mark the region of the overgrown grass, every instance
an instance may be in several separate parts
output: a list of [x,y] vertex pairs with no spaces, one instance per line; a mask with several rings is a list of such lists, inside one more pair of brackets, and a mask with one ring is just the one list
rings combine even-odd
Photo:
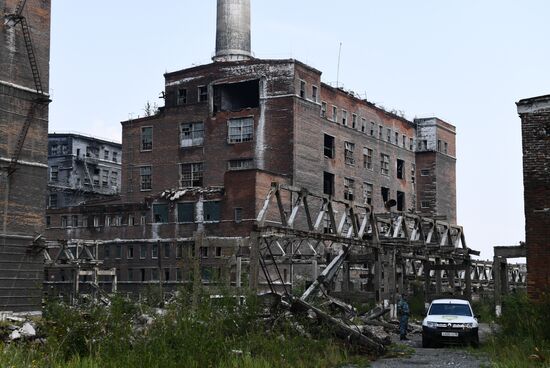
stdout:
[[550,294],[545,295],[536,303],[529,299],[525,293],[517,293],[505,298],[503,305],[503,315],[497,321],[501,328],[498,334],[490,338],[486,345],[482,349],[490,355],[493,367],[504,368],[545,367],[550,367]]
[[243,306],[235,298],[229,297],[215,300],[215,304],[204,294],[199,308],[193,310],[189,295],[183,292],[177,299],[166,308],[165,314],[156,318],[152,325],[140,330],[133,327],[137,317],[144,312],[151,314],[155,311],[118,297],[113,299],[112,307],[94,306],[83,308],[74,308],[58,303],[49,303],[44,312],[44,318],[39,327],[40,333],[46,336],[45,344],[23,343],[0,346],[0,367],[72,367],[76,368],[123,367],[190,367],[254,368],[265,367],[337,367],[346,363],[367,364],[368,357],[355,353],[330,336],[330,332],[318,325],[310,337],[299,332],[295,325],[295,319],[287,319],[281,314],[276,321],[259,318],[261,307],[255,297],[249,297]]

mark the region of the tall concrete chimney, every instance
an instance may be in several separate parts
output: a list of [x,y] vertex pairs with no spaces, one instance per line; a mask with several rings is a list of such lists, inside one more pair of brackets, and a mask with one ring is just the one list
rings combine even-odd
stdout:
[[222,61],[233,61],[248,60],[252,58],[251,49],[250,10],[250,0],[217,0],[217,18],[216,41],[216,52],[213,60],[217,62]]

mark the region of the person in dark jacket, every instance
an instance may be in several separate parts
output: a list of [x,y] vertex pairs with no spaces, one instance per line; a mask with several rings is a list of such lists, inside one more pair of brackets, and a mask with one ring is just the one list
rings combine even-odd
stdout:
[[408,322],[410,313],[409,305],[407,301],[407,294],[402,294],[397,306],[399,318],[400,340],[409,340],[406,336],[408,326]]

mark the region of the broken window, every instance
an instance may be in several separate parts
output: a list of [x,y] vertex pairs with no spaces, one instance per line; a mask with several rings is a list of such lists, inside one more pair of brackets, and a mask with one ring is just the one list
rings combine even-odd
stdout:
[[352,114],[352,128],[355,129],[357,128],[357,114]]
[[204,137],[204,122],[192,122],[190,123],[182,123],[180,127],[180,144],[181,148],[195,146],[199,146],[203,145]]
[[343,142],[345,143],[344,152],[345,164],[350,165],[354,165],[354,152],[355,144],[350,142]]
[[337,108],[336,106],[332,106],[332,118],[333,122],[337,122]]
[[335,142],[335,138],[332,136],[325,134],[324,135],[324,156],[328,158],[334,158]]
[[421,201],[421,208],[430,208],[430,202],[428,201]]
[[153,128],[151,127],[142,127],[141,130],[141,150],[144,151],[148,151],[152,150],[153,146],[152,137],[153,132]]
[[140,247],[140,259],[145,259],[147,256],[147,244],[141,244]]
[[444,142],[444,153],[447,154],[448,152],[448,143],[446,142]]
[[384,205],[389,199],[389,188],[385,187],[381,187],[381,193]]
[[55,182],[57,182],[59,178],[58,176],[59,172],[58,166],[51,166],[50,171],[50,181]]
[[68,224],[68,220],[67,216],[61,216],[61,226],[62,228],[66,228]]
[[50,154],[53,156],[59,155],[59,145],[57,144],[52,144],[50,148]]
[[222,255],[222,247],[216,247],[215,250],[215,256],[217,257],[221,257]]
[[347,112],[346,110],[342,110],[342,124],[345,126],[347,126]]
[[302,98],[306,98],[306,82],[302,80],[300,82],[300,97]]
[[381,125],[379,125],[379,137],[378,137],[381,141],[383,137],[383,126]]
[[50,196],[48,198],[48,207],[51,208],[57,208],[57,194],[50,194]]
[[373,161],[372,163],[373,155],[373,150],[365,147],[363,150],[363,165],[365,169],[372,170],[373,168]]
[[242,222],[242,215],[243,209],[241,208],[234,208],[234,220],[237,224],[238,223]]
[[140,190],[143,191],[151,190],[152,188],[152,183],[151,166],[142,166],[144,167],[140,167]]
[[430,169],[421,169],[421,176],[430,176]]
[[140,279],[142,282],[146,281],[146,270],[144,269],[140,269]]
[[441,140],[437,140],[437,151],[440,152],[442,151],[442,146],[441,142],[442,144]]
[[344,199],[351,201],[355,200],[354,199],[354,180],[350,178],[344,178]]
[[370,136],[374,136],[375,132],[374,134],[375,130],[375,124],[372,120],[370,123]]
[[239,111],[248,108],[255,108],[259,107],[259,80],[253,80],[239,83],[225,84],[214,86],[214,113],[225,111]]
[[372,205],[373,189],[373,184],[365,182],[363,187],[364,203],[367,204]]
[[94,227],[98,227],[100,226],[99,222],[100,222],[99,216],[93,216],[93,225]]
[[102,170],[102,185],[103,187],[107,187],[108,186],[109,174],[109,170]]
[[164,279],[165,281],[169,281],[170,279],[170,268],[165,268],[164,271]]
[[207,258],[208,256],[208,247],[200,247],[199,249],[201,259],[202,258]]
[[158,258],[158,254],[159,250],[158,245],[157,243],[153,244],[152,245],[152,259],[156,259]]
[[315,102],[317,102],[318,98],[318,87],[316,86],[312,86],[312,100]]
[[203,206],[204,214],[204,221],[211,222],[215,222],[220,221],[221,214],[220,203],[219,201],[211,201],[207,202],[204,202],[204,208]]
[[381,163],[381,174],[385,175],[389,175],[389,162],[390,160],[389,155],[385,154],[383,154],[382,152],[380,161]]
[[333,195],[334,193],[334,174],[326,172],[324,172],[323,175],[323,193],[327,195]]
[[321,117],[322,117],[326,118],[327,116],[327,103],[323,101],[321,104]]
[[73,214],[71,223],[72,227],[78,227],[78,215],[74,215]]
[[391,143],[391,132],[392,132],[390,128],[387,128],[387,133],[386,138],[387,142]]
[[230,119],[228,122],[228,143],[237,143],[248,142],[253,140],[254,127],[254,117],[245,117],[247,118]]
[[168,223],[168,205],[166,204],[153,204],[153,222],[156,223]]
[[134,246],[132,245],[128,245],[127,248],[127,259],[133,259],[134,257]]
[[402,147],[405,148],[406,148],[406,137],[404,134],[402,137]]
[[193,223],[195,219],[194,211],[195,207],[195,204],[190,202],[185,202],[187,203],[177,203],[178,222],[183,223]]
[[191,163],[189,164],[181,164],[180,183],[180,188],[195,187],[203,187],[203,163]]
[[207,86],[199,86],[198,89],[198,101],[201,102],[206,102],[208,99],[208,90]]
[[183,88],[179,88],[177,94],[177,105],[182,105],[187,103],[187,89]]
[[183,244],[181,243],[177,243],[176,246],[176,259],[181,259],[183,256]]
[[404,179],[405,167],[405,163],[403,160],[397,159],[397,178],[400,179]]
[[405,193],[400,191],[397,191],[396,197],[397,205],[397,211],[404,211],[405,207]]
[[238,170],[242,170],[249,169],[253,167],[253,159],[242,159],[238,160],[230,160],[228,163],[228,170],[234,171]]
[[366,119],[362,118],[361,121],[361,131],[364,133],[366,133],[367,129],[367,123]]
[[50,216],[46,216],[46,226],[48,229],[51,225],[51,218]]
[[399,132],[395,132],[395,145],[399,145]]

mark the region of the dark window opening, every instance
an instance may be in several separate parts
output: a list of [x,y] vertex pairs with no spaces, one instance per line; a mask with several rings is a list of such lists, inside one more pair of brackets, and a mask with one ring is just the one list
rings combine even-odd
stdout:
[[166,204],[154,204],[153,207],[153,222],[156,223],[168,223],[168,205]]
[[397,191],[397,211],[403,211],[405,206],[405,193],[400,191]]
[[405,165],[404,161],[399,159],[397,159],[397,178],[400,179],[404,179]]
[[300,96],[301,98],[305,98],[306,96],[306,90],[305,92],[306,86],[306,82],[304,81],[300,81]]
[[164,243],[164,258],[169,258],[170,256],[170,243]]
[[225,111],[237,111],[249,108],[255,108],[259,107],[259,80],[254,80],[245,82],[219,85],[214,86],[214,113]]
[[215,201],[211,202],[204,202],[204,221],[220,221],[221,212],[220,207],[220,202],[218,201]]
[[141,282],[146,281],[146,273],[145,269],[140,269],[140,280],[143,281]]
[[198,101],[200,102],[204,102],[208,100],[208,90],[207,86],[200,86],[198,89]]
[[243,217],[242,215],[243,209],[241,208],[234,208],[234,220],[237,224],[238,223],[242,222]]
[[194,207],[195,207],[194,203],[178,203],[177,207],[178,215],[178,222],[183,223],[190,223],[194,222]]
[[323,193],[327,195],[333,195],[334,193],[334,174],[329,173],[324,171],[323,176]]
[[179,88],[177,94],[177,105],[187,104],[187,89],[181,88]]
[[164,271],[164,279],[165,281],[169,281],[170,279],[170,269],[168,268],[167,267]]
[[324,156],[325,156],[329,158],[334,158],[335,138],[332,136],[325,134],[324,135]]
[[381,187],[381,193],[384,205],[389,199],[389,188],[383,187]]

